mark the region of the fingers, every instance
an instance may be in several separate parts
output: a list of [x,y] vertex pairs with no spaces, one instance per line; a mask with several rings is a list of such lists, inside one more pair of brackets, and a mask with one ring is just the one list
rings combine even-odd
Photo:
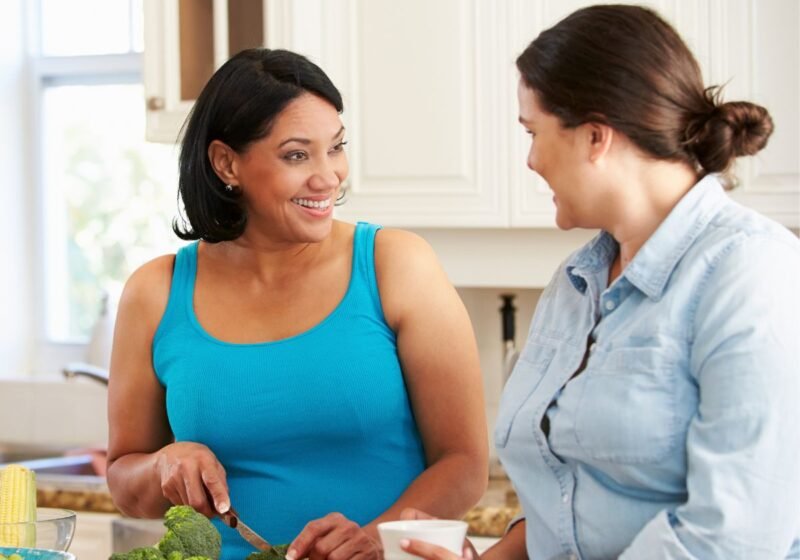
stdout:
[[332,513],[322,518],[310,522],[290,545],[286,558],[290,560],[307,557],[311,560],[347,560],[353,558],[367,560],[371,559],[376,560],[380,559],[380,553],[377,545],[367,533],[357,524],[338,513]]
[[434,517],[427,513],[417,509],[413,508],[406,508],[401,511],[400,518],[402,520],[430,519],[435,519]]
[[465,539],[463,547],[462,556],[467,560],[471,560],[479,558],[479,555],[475,549],[473,545],[469,539]]
[[213,471],[204,470],[201,474],[202,481],[206,489],[212,500],[215,511],[222,514],[227,513],[230,508],[230,504],[229,493],[224,470],[217,463],[218,468],[213,469]]
[[286,555],[287,560],[294,560],[307,557],[314,543],[322,536],[332,529],[334,523],[330,516],[335,514],[330,514],[323,518],[314,520],[308,523],[296,538],[291,543]]
[[176,443],[164,448],[157,461],[162,493],[167,500],[174,504],[187,505],[210,518],[220,512],[225,513],[230,507],[225,471],[212,452],[205,446],[193,443]]
[[412,539],[402,539],[400,543],[401,548],[410,554],[429,560],[464,560],[465,557],[468,560],[472,560],[472,556],[461,557],[450,551],[441,547],[421,541]]
[[309,560],[347,560],[376,547],[372,541],[356,523],[347,519],[343,517],[333,529],[314,543]]

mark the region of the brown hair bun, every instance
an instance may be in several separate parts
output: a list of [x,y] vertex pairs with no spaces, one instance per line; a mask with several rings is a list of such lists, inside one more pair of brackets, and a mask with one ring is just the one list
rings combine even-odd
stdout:
[[765,147],[774,128],[772,118],[764,107],[749,102],[737,101],[715,105],[706,116],[696,119],[690,138],[689,146],[701,167],[707,172],[715,173],[727,170],[736,157],[756,154]]

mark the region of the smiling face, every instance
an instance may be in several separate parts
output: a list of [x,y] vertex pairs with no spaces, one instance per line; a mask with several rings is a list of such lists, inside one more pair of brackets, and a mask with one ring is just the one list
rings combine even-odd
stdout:
[[255,231],[282,242],[319,242],[331,232],[333,205],[348,174],[348,163],[344,148],[344,128],[338,113],[332,105],[320,97],[310,94],[303,94],[288,104],[275,120],[269,135],[249,145],[244,152],[232,156],[231,171],[236,180],[231,183],[240,187],[248,218],[247,231]]
[[581,125],[575,128],[564,128],[558,118],[542,108],[536,93],[521,80],[518,87],[519,121],[532,137],[526,165],[544,179],[554,194],[554,202],[556,206],[556,222],[559,228],[567,230],[576,227],[598,227],[593,217],[604,203],[599,197],[601,191],[587,179],[591,176],[591,131],[587,125]]

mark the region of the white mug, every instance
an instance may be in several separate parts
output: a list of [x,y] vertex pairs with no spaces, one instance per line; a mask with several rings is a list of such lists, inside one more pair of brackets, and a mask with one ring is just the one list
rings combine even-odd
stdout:
[[462,521],[437,519],[420,519],[416,520],[409,520],[393,521],[380,523],[377,527],[384,550],[384,560],[405,560],[419,558],[405,552],[400,546],[400,541],[404,539],[411,539],[423,541],[437,545],[451,551],[460,556],[462,552],[463,544],[467,529],[467,523]]

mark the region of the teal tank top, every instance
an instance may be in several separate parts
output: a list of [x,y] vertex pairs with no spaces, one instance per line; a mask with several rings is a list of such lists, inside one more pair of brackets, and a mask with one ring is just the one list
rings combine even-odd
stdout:
[[[412,413],[397,352],[396,337],[383,316],[374,267],[374,238],[379,226],[359,222],[355,230],[351,276],[346,293],[336,308],[316,326],[298,335],[277,341],[251,344],[232,344],[214,338],[201,327],[193,310],[193,298],[197,265],[197,242],[181,248],[177,253],[167,308],[153,339],[153,361],[157,378],[165,388],[168,419],[176,441],[199,442],[209,447],[225,467],[232,503],[244,521],[274,544],[289,543],[309,521],[337,511],[363,526],[390,507],[425,467],[423,447]],[[218,519],[213,520],[223,536],[222,558],[241,560],[253,549]]]

